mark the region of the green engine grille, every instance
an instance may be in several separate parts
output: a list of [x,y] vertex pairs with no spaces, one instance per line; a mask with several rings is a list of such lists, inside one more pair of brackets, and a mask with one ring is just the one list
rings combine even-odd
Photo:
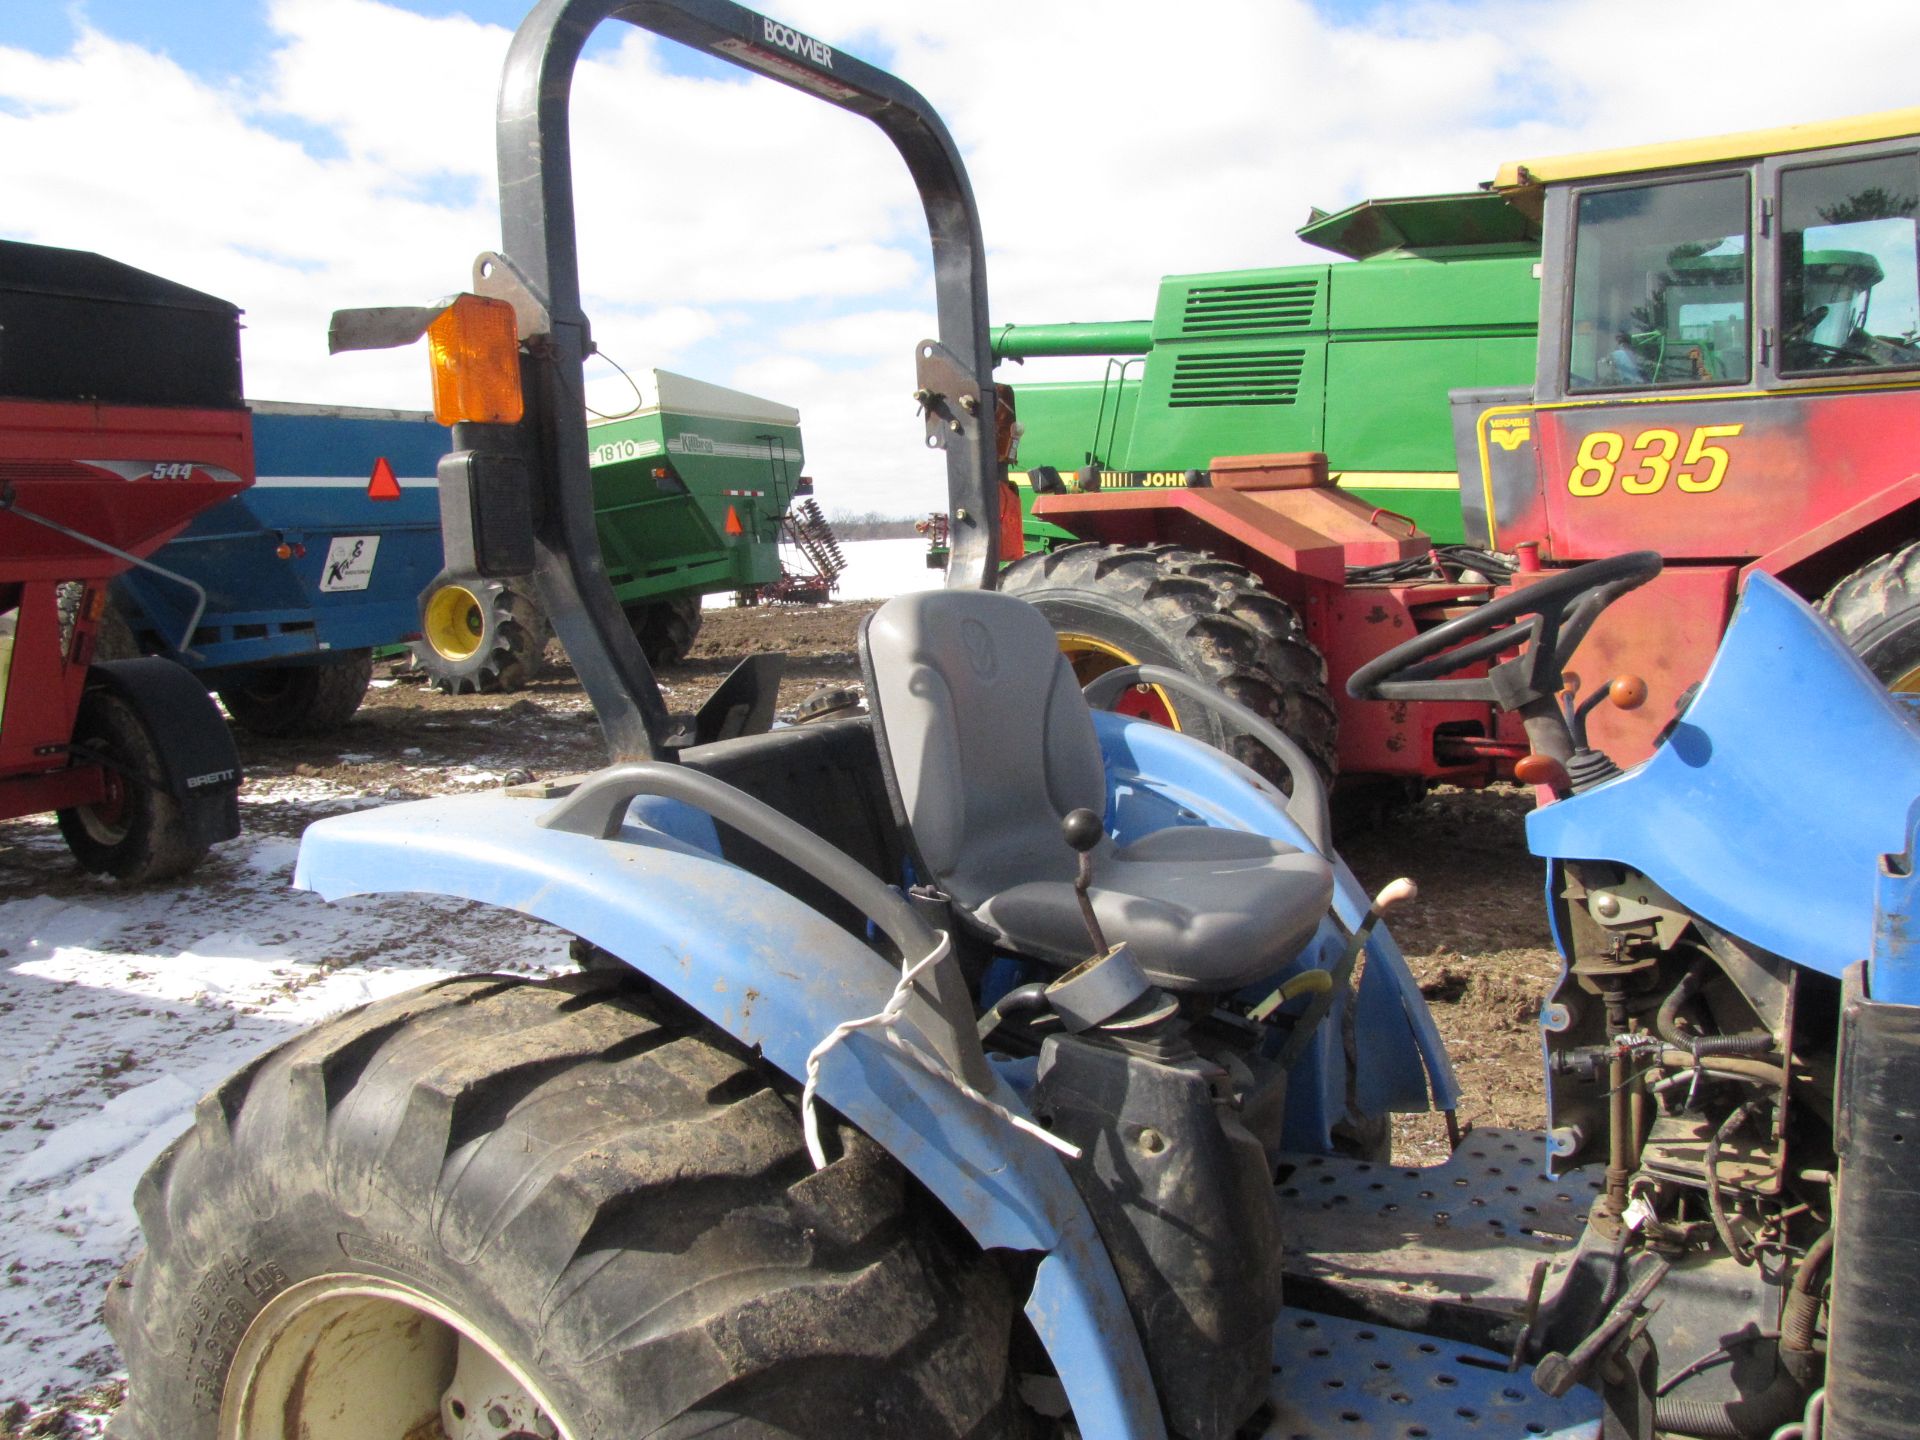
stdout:
[[1320,285],[1317,277],[1212,286],[1195,286],[1187,293],[1182,319],[1182,333],[1189,336],[1208,336],[1233,333],[1305,330],[1312,325]]
[[1169,399],[1170,407],[1289,405],[1295,403],[1306,353],[1296,348],[1220,355],[1188,353],[1176,357]]

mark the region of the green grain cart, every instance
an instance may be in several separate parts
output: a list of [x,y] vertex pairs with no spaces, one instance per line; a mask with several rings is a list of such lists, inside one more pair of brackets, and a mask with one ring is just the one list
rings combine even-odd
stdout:
[[[661,369],[642,376],[636,406],[623,415],[588,422],[601,556],[614,591],[652,664],[670,664],[684,657],[699,631],[703,595],[730,592],[751,596],[781,580],[781,526],[795,496],[811,493],[811,483],[800,474],[803,454],[797,409]],[[427,597],[417,655],[433,681],[449,691],[515,689],[537,670],[549,631],[530,594],[513,582],[445,584]]]
[[[1316,213],[1298,236],[1351,262],[1165,277],[1152,320],[1001,327],[994,334],[996,357],[1109,356],[1105,380],[1015,385],[1022,435],[1016,481],[1030,510],[1035,490],[1204,484],[1216,456],[1321,451],[1340,485],[1413,520],[1439,542],[1463,539],[1448,392],[1461,387],[1526,385],[1533,377],[1539,298],[1539,228],[1495,194],[1477,193],[1364,202],[1334,215]],[[1028,551],[1076,538],[1028,514]]]

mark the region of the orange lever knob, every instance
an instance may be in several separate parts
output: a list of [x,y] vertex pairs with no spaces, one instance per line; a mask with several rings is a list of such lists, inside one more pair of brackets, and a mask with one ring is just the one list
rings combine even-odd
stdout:
[[1514,769],[1515,777],[1524,784],[1547,787],[1557,793],[1570,789],[1570,779],[1564,765],[1558,760],[1545,754],[1531,753],[1517,760]]
[[1608,688],[1608,697],[1611,704],[1620,710],[1627,711],[1635,710],[1644,704],[1648,697],[1648,687],[1644,678],[1629,674],[1614,678]]

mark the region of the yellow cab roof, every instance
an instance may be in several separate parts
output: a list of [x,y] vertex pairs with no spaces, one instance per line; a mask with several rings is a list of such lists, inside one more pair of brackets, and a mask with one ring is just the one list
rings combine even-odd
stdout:
[[1552,183],[1743,160],[1764,156],[1920,135],[1920,107],[1911,107],[1836,120],[1507,163],[1501,166],[1490,187],[1517,200],[1516,192],[1534,190]]

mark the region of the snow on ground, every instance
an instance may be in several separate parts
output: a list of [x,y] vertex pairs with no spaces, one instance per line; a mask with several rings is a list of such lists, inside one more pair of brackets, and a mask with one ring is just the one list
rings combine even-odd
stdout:
[[906,539],[857,541],[843,544],[842,549],[848,564],[839,579],[834,598],[840,601],[878,599],[912,591],[936,588],[944,583],[944,571],[926,565],[927,543],[923,538]]
[[[841,542],[841,549],[848,565],[839,578],[832,597],[836,601],[854,601],[886,598],[911,591],[935,588],[944,583],[944,571],[926,566],[927,542],[922,538],[913,538]],[[731,591],[704,597],[703,608],[725,608],[734,604]],[[782,552],[789,569],[802,574],[812,573],[808,563],[795,553]]]
[[[556,679],[517,696],[447,700],[379,679],[378,694],[339,738],[265,743],[243,738],[242,837],[217,848],[191,877],[172,884],[126,890],[76,870],[50,816],[0,823],[0,1276],[0,1436],[23,1433],[22,1414],[59,1407],[54,1436],[94,1436],[116,1402],[121,1362],[98,1316],[108,1282],[139,1245],[131,1195],[144,1168],[189,1123],[199,1097],[246,1060],[326,1016],[453,973],[486,969],[535,974],[567,966],[566,935],[519,916],[432,897],[367,897],[330,904],[289,887],[301,832],[329,814],[429,795],[484,790],[523,765],[558,774],[599,762],[601,751],[578,686]],[[854,542],[844,594],[851,599],[941,583],[941,573],[925,569],[923,541]],[[828,670],[809,677],[802,657],[797,685],[840,679],[848,643],[827,625]],[[696,666],[678,678],[677,706],[696,704],[715,678]],[[816,611],[787,610],[743,616],[743,621],[814,627]]]
[[[0,1414],[11,1400],[36,1407],[114,1374],[121,1365],[98,1318],[105,1285],[138,1244],[131,1198],[137,1178],[168,1141],[188,1125],[199,1096],[247,1059],[322,1017],[476,965],[462,958],[484,952],[484,968],[536,974],[566,964],[565,935],[518,916],[431,897],[371,897],[331,904],[288,887],[298,844],[291,833],[273,833],[291,801],[309,814],[368,803],[317,780],[292,779],[248,789],[243,837],[218,848],[188,884],[130,891],[81,878],[0,904],[0,1236]],[[6,826],[15,854],[63,855],[51,817]],[[478,770],[441,777],[441,790],[497,783],[497,776]]]

